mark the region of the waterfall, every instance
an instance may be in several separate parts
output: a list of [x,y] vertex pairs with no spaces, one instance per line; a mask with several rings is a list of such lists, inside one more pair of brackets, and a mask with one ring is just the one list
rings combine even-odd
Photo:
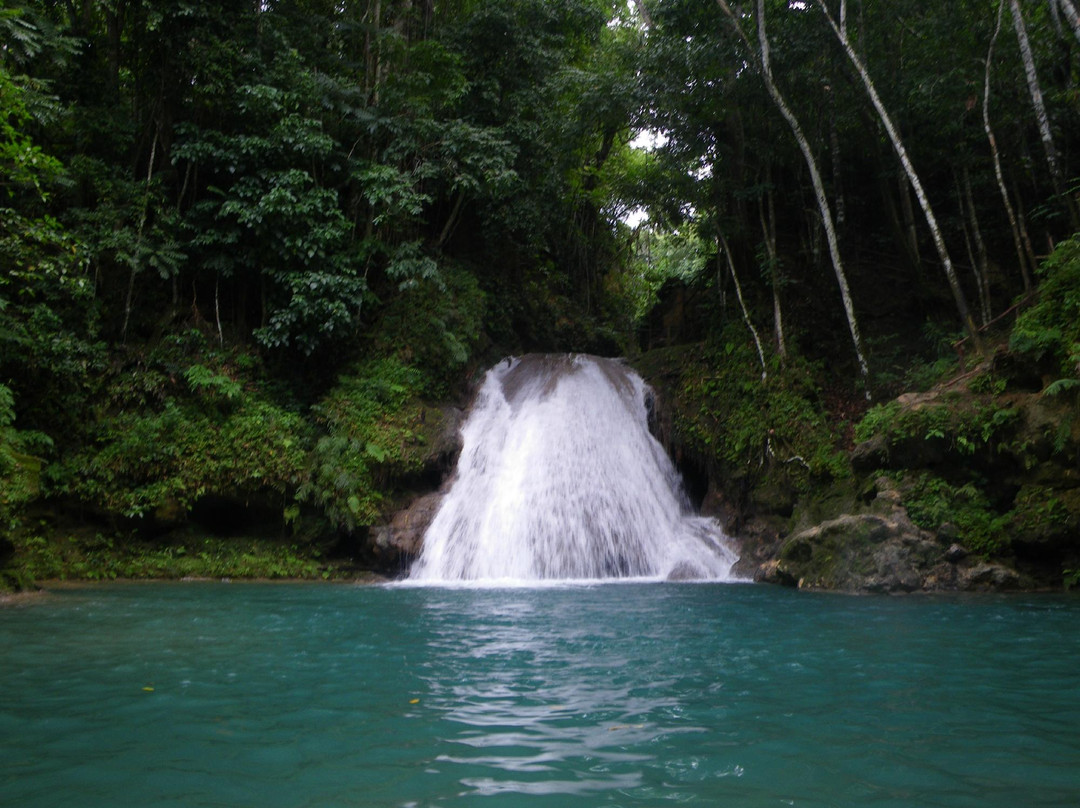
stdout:
[[673,464],[647,427],[646,395],[649,390],[641,378],[620,361],[583,355],[531,355],[501,361],[487,375],[462,432],[463,447],[453,484],[424,537],[423,548],[409,576],[418,581],[600,579],[629,577],[728,580],[737,557],[716,522],[694,514]]

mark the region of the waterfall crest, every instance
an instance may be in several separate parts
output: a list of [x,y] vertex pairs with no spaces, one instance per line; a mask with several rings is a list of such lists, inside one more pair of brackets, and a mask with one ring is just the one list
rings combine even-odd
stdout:
[[463,447],[453,484],[424,538],[423,548],[409,575],[415,581],[603,579],[631,577],[728,580],[737,557],[716,522],[694,514],[673,464],[647,427],[646,384],[620,361],[583,355],[531,355],[502,361],[488,373],[462,431]]

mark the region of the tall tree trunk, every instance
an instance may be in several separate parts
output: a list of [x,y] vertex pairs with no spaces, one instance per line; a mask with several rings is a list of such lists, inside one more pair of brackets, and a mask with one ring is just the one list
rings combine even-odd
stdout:
[[381,58],[381,50],[382,0],[369,1],[368,7],[362,18],[365,29],[364,45],[365,63],[365,71],[364,81],[365,95],[369,103],[377,106],[379,99],[379,89],[382,69]]
[[1001,29],[1005,0],[999,2],[996,26],[988,47],[985,67],[982,109],[983,124],[990,148],[998,189],[1009,221],[1025,293],[1031,289],[1031,276],[1025,254],[1017,218],[1006,186],[995,136],[991,125],[989,111],[991,72],[994,48]]
[[1016,211],[1018,224],[1025,251],[1030,266],[1034,268],[1038,266],[1038,261],[1026,223],[1026,216],[1023,204],[1023,199],[1015,172],[1012,176],[1013,190],[1013,196],[1016,201]]
[[787,355],[782,313],[780,289],[781,285],[780,268],[776,242],[776,225],[774,195],[767,175],[767,187],[764,193],[759,196],[759,215],[766,251],[768,273],[772,288],[774,323],[774,335],[778,354],[783,361]]
[[[897,154],[921,206],[946,275],[960,317],[978,352],[982,353],[981,340],[941,232],[920,179],[915,170],[896,127],[879,96],[866,68],[855,51],[845,32],[838,26],[822,0],[815,0],[854,68],[855,68]],[[846,6],[846,0],[841,0],[842,11]]]
[[633,0],[633,4],[641,19],[644,27],[648,29],[652,27],[652,18],[643,0]]
[[965,164],[960,175],[954,177],[958,201],[965,220],[964,234],[967,249],[977,286],[981,324],[985,326],[991,319],[991,305],[988,276],[988,258],[975,207],[970,178],[970,171]]
[[[981,278],[977,264],[971,236],[969,223],[965,220],[962,227],[964,242],[969,264],[973,269],[973,273],[976,278],[977,288],[979,292],[980,324],[985,326],[988,321],[986,313],[986,308],[983,306]],[[965,205],[961,199],[959,202],[962,212],[966,212]],[[960,194],[960,189],[957,182],[956,192]]]
[[839,250],[838,240],[830,207],[826,195],[816,159],[797,119],[786,102],[772,76],[769,47],[764,17],[764,0],[757,0],[757,12],[758,50],[754,48],[743,30],[738,18],[725,0],[717,0],[739,36],[758,60],[764,82],[771,99],[789,126],[799,146],[810,174],[817,204],[825,231],[832,263],[840,291],[849,329],[862,378],[866,383],[869,372],[863,349],[862,340]]
[[1073,4],[1072,0],[1057,0],[1057,6],[1064,16],[1070,25],[1079,43],[1080,41],[1080,14],[1078,14],[1077,7]]
[[129,281],[125,301],[125,307],[121,333],[121,342],[125,345],[131,315],[133,308],[133,300],[136,276],[140,268],[141,254],[141,249],[145,224],[148,216],[150,201],[150,190],[154,165],[156,159],[157,139],[155,134],[152,144],[151,151],[147,167],[143,205],[137,230],[134,254],[130,260],[130,268]]
[[1053,138],[1030,43],[1018,0],[1009,0],[1014,27],[1017,37],[1024,66],[1030,96],[1055,193],[1061,194],[1064,183],[1056,149]]
[[761,341],[757,331],[752,321],[744,299],[729,246],[722,232],[718,230],[718,239],[726,260],[743,317],[744,322],[751,334],[758,354],[762,370],[761,377],[762,382],[767,381],[767,367]]

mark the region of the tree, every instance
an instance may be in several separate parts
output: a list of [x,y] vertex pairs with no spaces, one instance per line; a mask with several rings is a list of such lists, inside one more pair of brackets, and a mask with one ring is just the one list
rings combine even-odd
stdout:
[[1031,276],[1023,246],[1018,220],[1006,186],[997,141],[991,123],[989,112],[991,80],[991,69],[995,44],[1001,28],[1003,12],[1005,7],[1004,0],[998,3],[998,12],[995,28],[989,43],[985,63],[982,105],[982,118],[992,158],[996,182],[1009,223],[1015,247],[1018,267],[1023,281],[1024,290],[1029,291],[1031,287]]
[[1080,41],[1080,14],[1078,14],[1077,9],[1071,0],[1053,0],[1064,15],[1069,23],[1079,43]]
[[859,76],[907,176],[922,209],[949,284],[960,319],[975,345],[980,347],[980,338],[950,256],[941,230],[931,207],[929,199],[920,179],[916,172],[894,122],[883,104],[870,76],[848,37],[846,25],[846,0],[840,0],[840,24],[833,18],[823,0],[814,0]]
[[789,126],[798,144],[810,174],[816,201],[826,233],[830,257],[840,291],[849,330],[863,381],[867,380],[869,369],[864,356],[862,341],[846,276],[841,259],[834,221],[814,154],[798,120],[788,105],[776,84],[772,74],[769,43],[765,23],[764,0],[757,0],[756,13],[758,37],[758,49],[754,51],[736,16],[725,0],[717,0],[740,37],[753,52],[771,99]]
[[1023,62],[1029,93],[1052,182],[1056,193],[1061,194],[1063,186],[1063,178],[1044,100],[1026,27],[1018,0],[1009,0],[1011,14]]

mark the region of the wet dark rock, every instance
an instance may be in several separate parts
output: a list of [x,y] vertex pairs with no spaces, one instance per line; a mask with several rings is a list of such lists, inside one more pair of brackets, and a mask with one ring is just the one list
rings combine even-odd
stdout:
[[785,577],[796,580],[801,588],[821,588],[855,592],[909,592],[922,588],[925,568],[940,558],[941,550],[929,535],[912,524],[901,508],[891,514],[845,514],[792,536],[784,544],[774,577]]
[[874,437],[856,445],[852,451],[850,461],[854,470],[862,472],[888,467],[888,447],[886,439],[881,435],[875,435]]
[[771,559],[759,565],[754,575],[754,580],[757,582],[778,584],[784,586],[792,587],[797,586],[798,581],[791,573],[781,566],[781,559]]
[[383,565],[388,566],[406,565],[418,556],[422,547],[424,534],[436,515],[444,497],[443,492],[435,492],[417,498],[407,507],[395,513],[389,524],[375,527],[370,532],[370,550]]
[[994,591],[1015,589],[1020,588],[1022,581],[1021,576],[1014,570],[999,563],[980,562],[960,571],[957,582],[957,588],[964,591]]
[[966,549],[957,543],[954,543],[949,546],[945,553],[945,559],[951,563],[956,563],[968,557],[969,553]]

